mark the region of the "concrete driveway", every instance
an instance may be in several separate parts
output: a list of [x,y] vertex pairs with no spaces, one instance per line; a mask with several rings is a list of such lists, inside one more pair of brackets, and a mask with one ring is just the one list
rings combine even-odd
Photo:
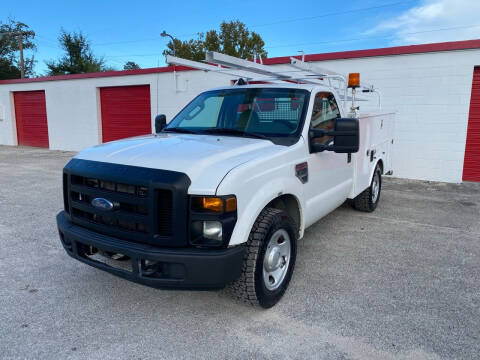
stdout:
[[385,181],[380,205],[373,214],[360,213],[345,205],[314,225],[299,244],[296,270],[289,289],[280,303],[270,310],[256,309],[234,301],[226,291],[202,292],[156,290],[125,281],[67,257],[59,241],[54,216],[62,208],[61,169],[73,153],[0,146],[0,358],[45,359],[59,358],[130,359],[174,358],[239,359],[428,359],[471,359],[480,357],[480,184],[442,184],[389,179]]

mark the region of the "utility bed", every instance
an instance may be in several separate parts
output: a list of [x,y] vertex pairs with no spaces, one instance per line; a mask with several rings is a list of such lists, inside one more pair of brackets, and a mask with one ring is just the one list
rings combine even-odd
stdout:
[[352,155],[354,163],[354,177],[355,181],[350,198],[354,198],[369,186],[372,176],[373,169],[371,163],[376,163],[378,159],[382,158],[383,174],[389,175],[393,174],[392,154],[393,150],[394,135],[395,117],[395,113],[367,113],[359,115],[359,122],[360,134],[359,151]]

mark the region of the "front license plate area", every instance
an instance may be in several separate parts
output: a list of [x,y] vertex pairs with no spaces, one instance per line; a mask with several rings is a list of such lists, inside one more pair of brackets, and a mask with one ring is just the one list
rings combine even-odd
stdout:
[[132,268],[131,259],[127,257],[122,254],[115,254],[98,251],[97,249],[91,248],[89,252],[84,252],[84,257],[92,261],[100,263],[108,266],[112,268],[121,270],[129,272],[133,272]]

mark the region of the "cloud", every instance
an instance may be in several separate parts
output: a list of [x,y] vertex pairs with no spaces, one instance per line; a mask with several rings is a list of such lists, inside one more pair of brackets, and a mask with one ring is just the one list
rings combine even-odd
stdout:
[[382,21],[372,29],[363,34],[373,36],[391,36],[393,44],[397,45],[402,44],[408,44],[438,42],[449,41],[475,39],[480,39],[480,0],[423,0],[420,5],[414,7],[392,18]]

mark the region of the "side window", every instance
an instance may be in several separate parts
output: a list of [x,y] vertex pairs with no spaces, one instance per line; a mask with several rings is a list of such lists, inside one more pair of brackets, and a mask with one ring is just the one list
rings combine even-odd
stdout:
[[185,117],[181,127],[215,127],[217,122],[219,112],[223,101],[223,97],[212,96],[207,98],[199,105],[193,108]]
[[[340,112],[338,106],[334,97],[332,93],[326,92],[320,92],[316,94],[313,107],[311,122],[311,128],[315,129],[324,130],[334,130],[334,123],[335,119],[340,117]],[[325,136],[320,138],[316,138],[315,143],[327,145],[333,140],[333,136]]]

